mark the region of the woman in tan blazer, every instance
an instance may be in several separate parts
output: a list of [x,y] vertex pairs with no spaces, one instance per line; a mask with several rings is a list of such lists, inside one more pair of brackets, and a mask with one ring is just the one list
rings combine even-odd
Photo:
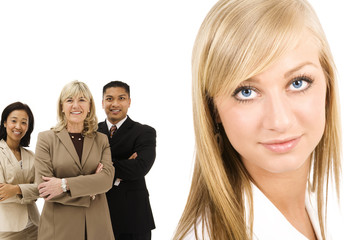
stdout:
[[34,171],[34,153],[24,148],[28,146],[30,142],[30,136],[33,130],[34,120],[33,115],[29,107],[25,104],[19,102],[15,102],[6,107],[2,113],[0,129],[0,239],[5,240],[37,240],[37,227],[39,220],[39,213],[37,208],[35,202],[39,195],[37,187],[34,183],[35,174]]
[[35,155],[35,176],[41,198],[44,197],[45,202],[40,219],[38,239],[43,240],[73,240],[87,239],[91,240],[106,239],[114,239],[111,225],[109,212],[105,194],[111,187],[114,174],[108,140],[106,136],[97,132],[97,118],[93,98],[87,86],[83,82],[74,81],[64,87],[58,100],[58,124],[52,129],[39,134]]

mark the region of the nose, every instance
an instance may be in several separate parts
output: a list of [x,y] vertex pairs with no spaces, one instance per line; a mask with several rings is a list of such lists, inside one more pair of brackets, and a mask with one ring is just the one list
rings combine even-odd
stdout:
[[16,121],[15,128],[17,129],[21,129],[21,123],[19,120],[17,123]]
[[118,107],[120,104],[120,100],[119,99],[115,99],[112,103],[112,107]]
[[264,109],[263,126],[265,129],[282,133],[286,132],[293,124],[295,120],[294,112],[291,106],[291,102],[287,99],[285,94],[275,93],[268,96],[265,100]]
[[72,105],[73,106],[71,107],[76,109],[79,105],[79,104],[78,100],[74,100]]

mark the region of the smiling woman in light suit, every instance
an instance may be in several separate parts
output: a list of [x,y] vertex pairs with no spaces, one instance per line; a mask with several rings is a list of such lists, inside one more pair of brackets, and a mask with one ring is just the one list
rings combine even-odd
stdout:
[[34,120],[33,115],[30,109],[27,105],[20,102],[15,102],[6,107],[2,113],[0,131],[0,239],[5,240],[37,240],[37,227],[39,220],[39,213],[37,208],[35,202],[39,195],[37,187],[34,183],[35,174],[34,171],[34,153],[24,148],[28,146],[30,142],[30,136],[33,130],[34,124]]
[[114,169],[112,165],[110,149],[106,135],[97,132],[97,118],[93,98],[85,83],[74,81],[64,87],[58,100],[58,124],[52,129],[39,134],[35,155],[35,175],[38,186],[40,197],[44,197],[45,201],[39,224],[39,240],[74,239],[78,240],[85,239],[93,240],[98,239],[114,239],[111,226],[110,217],[105,194],[111,187],[114,174]]

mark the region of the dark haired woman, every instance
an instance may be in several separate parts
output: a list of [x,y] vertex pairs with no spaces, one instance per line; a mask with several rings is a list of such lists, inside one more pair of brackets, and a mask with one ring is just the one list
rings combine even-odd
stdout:
[[34,124],[34,120],[33,115],[30,109],[27,105],[20,102],[15,102],[6,107],[3,112],[1,117],[0,134],[0,228],[0,239],[5,240],[28,240],[37,239],[37,227],[39,220],[39,213],[35,201],[38,197],[38,192],[37,187],[34,183],[35,174],[34,167],[34,153],[24,148],[29,146],[30,140],[30,136],[33,130]]

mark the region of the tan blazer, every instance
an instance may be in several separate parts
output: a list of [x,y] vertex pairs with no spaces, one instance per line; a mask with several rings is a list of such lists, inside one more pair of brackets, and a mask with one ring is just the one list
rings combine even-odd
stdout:
[[17,232],[23,230],[27,224],[29,219],[36,225],[38,225],[39,219],[39,213],[37,208],[35,202],[39,195],[37,187],[34,183],[35,172],[34,171],[34,153],[21,147],[21,155],[23,163],[23,167],[21,170],[20,164],[4,140],[0,140],[0,183],[18,184],[22,192],[22,195],[17,195],[5,200],[5,201],[0,202],[0,232]]
[[[105,194],[111,187],[114,175],[114,168],[112,165],[109,143],[106,135],[98,133],[93,137],[85,137],[81,162],[78,156],[74,146],[67,131],[65,129],[59,132],[55,132],[51,130],[39,133],[35,154],[35,179],[38,184],[43,182],[41,176],[62,178],[66,178],[70,191],[61,194],[51,200],[45,202],[40,219],[38,240],[54,240],[60,239],[72,240],[83,239],[87,230],[87,240],[110,239],[114,239],[110,219],[109,211]],[[94,174],[100,161],[103,165],[103,169],[99,174]],[[96,195],[96,199],[91,200],[90,195]]]

